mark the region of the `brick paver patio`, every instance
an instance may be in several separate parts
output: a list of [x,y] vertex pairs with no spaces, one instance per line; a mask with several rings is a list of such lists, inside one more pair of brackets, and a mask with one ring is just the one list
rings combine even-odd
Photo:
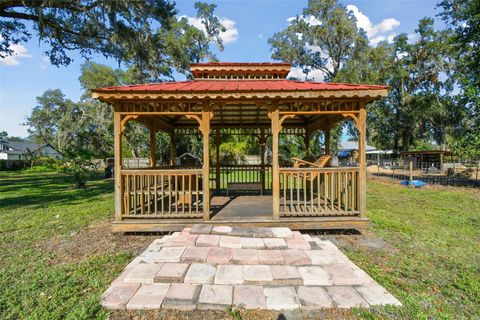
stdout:
[[363,307],[386,304],[401,305],[399,301],[353,263],[334,244],[285,228],[239,228],[224,226],[213,227],[204,225],[196,225],[154,241],[140,256],[136,257],[112,283],[102,297],[102,305],[108,309],[176,309],[180,310],[205,309],[225,309],[232,304],[249,309],[286,310],[301,308],[307,310],[336,307],[340,308]]

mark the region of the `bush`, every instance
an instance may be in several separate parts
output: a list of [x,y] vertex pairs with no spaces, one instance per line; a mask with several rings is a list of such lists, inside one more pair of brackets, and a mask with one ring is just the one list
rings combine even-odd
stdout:
[[62,168],[63,162],[59,160],[52,158],[46,157],[43,157],[32,160],[29,167],[24,170],[26,172],[43,172],[58,171]]
[[39,157],[41,158],[34,159],[33,162],[33,166],[36,167],[43,167],[52,170],[57,170],[62,167],[63,162],[62,160],[58,160],[53,158],[45,157]]
[[83,188],[86,186],[86,182],[90,179],[94,177],[98,171],[99,165],[88,160],[77,158],[64,163],[60,171],[68,175],[73,179],[76,184],[77,188]]

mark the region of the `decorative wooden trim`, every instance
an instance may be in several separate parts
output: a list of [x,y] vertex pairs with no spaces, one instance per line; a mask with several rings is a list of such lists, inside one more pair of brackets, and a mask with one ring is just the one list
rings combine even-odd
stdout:
[[[272,126],[272,133],[279,134],[283,127],[282,126],[283,123],[286,119],[293,118],[297,115],[293,114],[286,114],[281,117],[279,117],[280,113],[279,114],[278,108],[277,110],[268,112],[268,114],[267,114],[270,119],[272,119],[272,124],[273,122],[273,117],[277,117],[278,118],[276,126],[276,129],[273,129],[273,124]],[[278,114],[275,116],[272,114],[274,113]]]
[[222,100],[237,100],[266,99],[270,100],[274,99],[278,100],[283,99],[334,99],[338,98],[343,99],[355,98],[369,100],[373,100],[388,96],[388,89],[372,89],[370,90],[328,90],[288,91],[231,91],[233,92],[218,91],[204,92],[206,91],[192,92],[134,92],[130,91],[126,92],[96,92],[92,93],[92,97],[105,102],[111,102],[121,100],[183,100],[188,101],[195,100],[199,101]]
[[[127,122],[131,120],[134,120],[138,118],[140,116],[136,114],[130,114],[132,115],[127,115],[122,118],[120,124],[120,134],[121,134],[125,131]],[[120,114],[119,114],[121,118],[123,116]]]
[[346,118],[350,117],[351,118],[353,119],[355,127],[356,127],[359,132],[361,130],[360,125],[360,121],[356,114],[352,113],[342,113],[342,116]]
[[201,127],[202,123],[202,119],[199,115],[193,114],[185,114],[185,117],[189,119],[193,119],[197,121]]
[[207,121],[208,123],[208,132],[205,134],[209,134],[210,128],[210,121],[213,117],[213,113],[209,111],[205,111],[201,113],[201,117],[196,114],[185,114],[185,117],[196,120],[199,124],[199,129],[202,134],[205,135],[204,131],[206,127]]

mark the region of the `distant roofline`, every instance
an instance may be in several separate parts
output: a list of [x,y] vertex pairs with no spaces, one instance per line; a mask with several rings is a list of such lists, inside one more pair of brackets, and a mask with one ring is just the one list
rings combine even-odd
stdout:
[[33,147],[32,149],[26,148],[29,149],[31,153],[32,152],[36,152],[48,146],[50,147],[57,152],[62,155],[62,153],[49,143],[48,142],[42,143],[37,143],[30,141],[13,141],[8,139],[2,138],[1,137],[0,141],[9,145],[9,147],[13,148],[15,150],[2,150],[5,151],[17,151],[21,153],[19,154],[24,154],[26,150],[20,150],[18,149],[19,145],[25,145],[25,144],[29,145]]
[[400,152],[402,155],[406,155],[423,154],[438,154],[453,155],[453,152],[449,150],[420,150],[416,151],[402,151]]

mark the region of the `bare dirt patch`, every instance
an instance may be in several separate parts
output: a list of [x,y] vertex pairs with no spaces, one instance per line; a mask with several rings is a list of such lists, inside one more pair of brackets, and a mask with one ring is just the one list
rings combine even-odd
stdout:
[[347,319],[352,318],[351,313],[347,310],[335,309],[305,311],[297,310],[285,311],[281,312],[277,311],[257,310],[245,310],[237,307],[236,312],[232,312],[228,310],[223,311],[207,310],[180,311],[172,310],[138,311],[119,311],[115,312],[111,315],[111,319],[120,320],[146,320],[154,319],[177,320],[184,319],[207,320],[215,319],[216,320],[260,320],[287,320],[303,319],[307,320],[326,319]]
[[126,252],[135,255],[140,253],[155,239],[162,235],[157,233],[141,234],[129,234],[113,233],[111,230],[111,221],[104,221],[100,223],[92,225],[77,232],[72,232],[68,237],[56,237],[46,240],[38,245],[39,247],[50,252],[55,252],[55,257],[49,262],[53,264],[69,264],[81,261],[88,257],[106,255],[121,252]]

